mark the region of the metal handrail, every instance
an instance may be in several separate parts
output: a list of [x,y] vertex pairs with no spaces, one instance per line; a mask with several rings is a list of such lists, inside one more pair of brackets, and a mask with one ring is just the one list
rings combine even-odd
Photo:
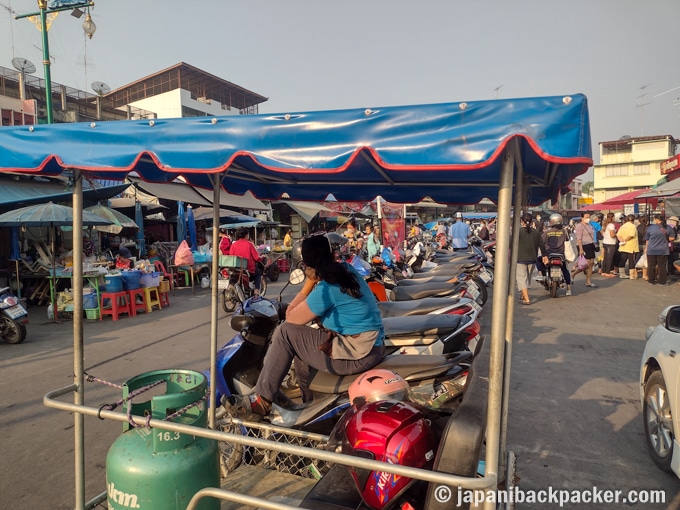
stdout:
[[73,384],[48,392],[43,398],[43,404],[48,407],[74,413],[125,422],[132,419],[137,426],[146,426],[148,421],[149,427],[247,446],[275,451],[303,457],[311,457],[321,460],[367,470],[386,472],[420,480],[452,486],[459,486],[470,489],[488,489],[497,485],[497,478],[494,474],[481,477],[465,477],[356,457],[344,454],[284,443],[226,432],[216,431],[204,428],[167,421],[132,415],[131,417],[123,413],[54,400],[59,397],[77,391],[78,387]]

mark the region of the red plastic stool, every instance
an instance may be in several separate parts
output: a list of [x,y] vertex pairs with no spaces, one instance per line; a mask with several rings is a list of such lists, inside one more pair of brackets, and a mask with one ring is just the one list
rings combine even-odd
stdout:
[[[103,320],[103,315],[111,315],[114,321],[118,320],[120,314],[125,313],[129,316],[132,314],[130,305],[130,301],[127,292],[122,291],[120,292],[113,292],[111,293],[105,292],[101,294],[100,311],[100,320]],[[104,308],[104,303],[106,299],[110,300],[110,308]]]
[[161,308],[168,307],[170,306],[169,293],[165,292],[159,292],[159,298],[161,306]]
[[[146,296],[143,288],[137,288],[139,289],[128,290],[127,293],[128,294],[131,316],[136,316],[138,311],[142,311],[146,312],[147,308]],[[142,303],[137,303],[136,298],[139,295],[142,299]]]

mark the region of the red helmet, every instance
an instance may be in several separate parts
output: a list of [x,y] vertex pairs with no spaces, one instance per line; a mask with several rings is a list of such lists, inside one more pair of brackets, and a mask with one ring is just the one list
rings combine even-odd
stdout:
[[[406,400],[409,392],[409,385],[401,376],[389,370],[383,369],[372,369],[362,374],[352,383],[348,389],[349,397],[351,402],[356,405],[383,400]],[[361,400],[356,401],[357,398]]]
[[[411,404],[390,400],[370,403],[357,410],[352,409],[347,420],[342,420],[342,452],[344,453],[410,467],[429,468],[437,450],[437,441],[429,423],[421,412]],[[393,503],[414,481],[410,478],[385,472],[348,468],[364,501],[369,507],[380,510]]]

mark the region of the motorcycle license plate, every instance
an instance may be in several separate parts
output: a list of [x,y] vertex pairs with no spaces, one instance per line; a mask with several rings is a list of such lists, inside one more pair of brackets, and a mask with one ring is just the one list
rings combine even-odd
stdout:
[[491,281],[491,277],[489,273],[485,270],[484,270],[480,272],[479,276],[482,280],[484,283],[488,283]]
[[470,304],[471,307],[479,313],[483,312],[482,311],[482,307],[475,301],[472,301]]
[[480,292],[475,285],[469,285],[467,288],[467,292],[471,295],[473,299],[477,299],[479,297],[480,293]]
[[561,267],[552,267],[550,271],[551,278],[556,279],[558,279],[562,276],[562,272]]
[[22,305],[18,304],[18,305],[13,306],[4,310],[7,315],[12,319],[16,319],[25,315],[27,315],[27,313],[25,309]]

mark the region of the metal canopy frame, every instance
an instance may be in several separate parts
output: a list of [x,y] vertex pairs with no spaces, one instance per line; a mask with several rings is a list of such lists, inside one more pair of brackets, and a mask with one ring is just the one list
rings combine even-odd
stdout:
[[[554,191],[592,164],[585,98],[581,98],[580,124],[560,125],[560,132],[567,131],[579,141],[568,145],[559,158],[552,156],[523,135],[505,137],[486,167],[476,164],[473,169],[483,177],[475,178],[454,164],[446,168],[422,169],[421,190],[432,189],[435,200],[442,187],[450,188],[460,181],[467,186],[496,186],[498,208],[497,231],[497,253],[512,253],[513,257],[497,257],[492,302],[493,308],[490,337],[489,381],[486,426],[485,476],[481,477],[461,477],[389,464],[338,454],[161,421],[151,420],[150,425],[159,429],[183,432],[205,437],[319,458],[358,467],[364,467],[470,489],[495,489],[502,476],[505,458],[514,306],[513,291],[520,213],[530,189],[539,181]],[[75,506],[77,510],[85,509],[84,479],[84,415],[96,415],[99,410],[84,406],[84,377],[82,267],[82,191],[83,174],[101,175],[105,156],[115,158],[119,145],[113,148],[103,147],[104,154],[95,154],[89,165],[84,161],[74,167],[73,206],[75,210],[73,275],[74,285],[74,384],[47,394],[44,399],[45,406],[74,412],[75,429]],[[226,166],[210,169],[200,166],[183,174],[198,178],[213,191],[213,224],[219,224],[220,191],[224,183],[234,179],[237,172],[248,177],[240,184],[264,182],[291,183],[300,195],[318,193],[336,182],[345,187],[348,181],[329,178],[328,172],[320,181],[312,180],[313,171],[274,169],[270,167],[244,168],[241,163],[256,161],[247,155],[245,160],[235,155]],[[370,167],[384,179],[385,195],[389,200],[399,196],[416,175],[398,183],[401,170],[386,164],[376,151],[363,147],[346,163],[348,168],[356,158],[367,164],[359,169]],[[210,385],[215,388],[218,331],[218,258],[213,256],[212,267],[210,354]],[[174,172],[165,168],[150,152],[135,157],[135,163],[159,181],[173,179]],[[55,171],[54,163],[64,164],[56,155],[43,160],[32,154],[28,161],[40,164],[31,168],[36,172]],[[210,393],[209,427],[214,430],[216,402],[215,393]],[[548,117],[541,117],[546,124],[546,133],[559,137],[552,130],[556,118],[548,113]],[[122,421],[127,418],[119,413],[101,411],[101,416]],[[54,399],[72,392],[75,397],[72,405]],[[111,169],[123,175],[135,169],[134,165]],[[407,122],[393,127],[398,133],[411,127]],[[218,245],[218,230],[213,228],[213,247]],[[305,176],[309,187],[304,189],[298,187]],[[486,501],[483,508],[493,510],[494,502]],[[539,116],[549,107],[538,98],[537,103],[543,106]],[[137,423],[145,423],[145,417],[134,417]],[[498,182],[492,185],[490,177],[498,175]],[[339,119],[347,118],[346,112],[340,112]],[[0,148],[6,142],[0,133]],[[147,167],[152,159],[157,168]],[[182,131],[175,125],[174,135]],[[508,102],[499,101],[499,109]],[[4,166],[0,155],[0,170]],[[410,157],[421,157],[417,152]]]

